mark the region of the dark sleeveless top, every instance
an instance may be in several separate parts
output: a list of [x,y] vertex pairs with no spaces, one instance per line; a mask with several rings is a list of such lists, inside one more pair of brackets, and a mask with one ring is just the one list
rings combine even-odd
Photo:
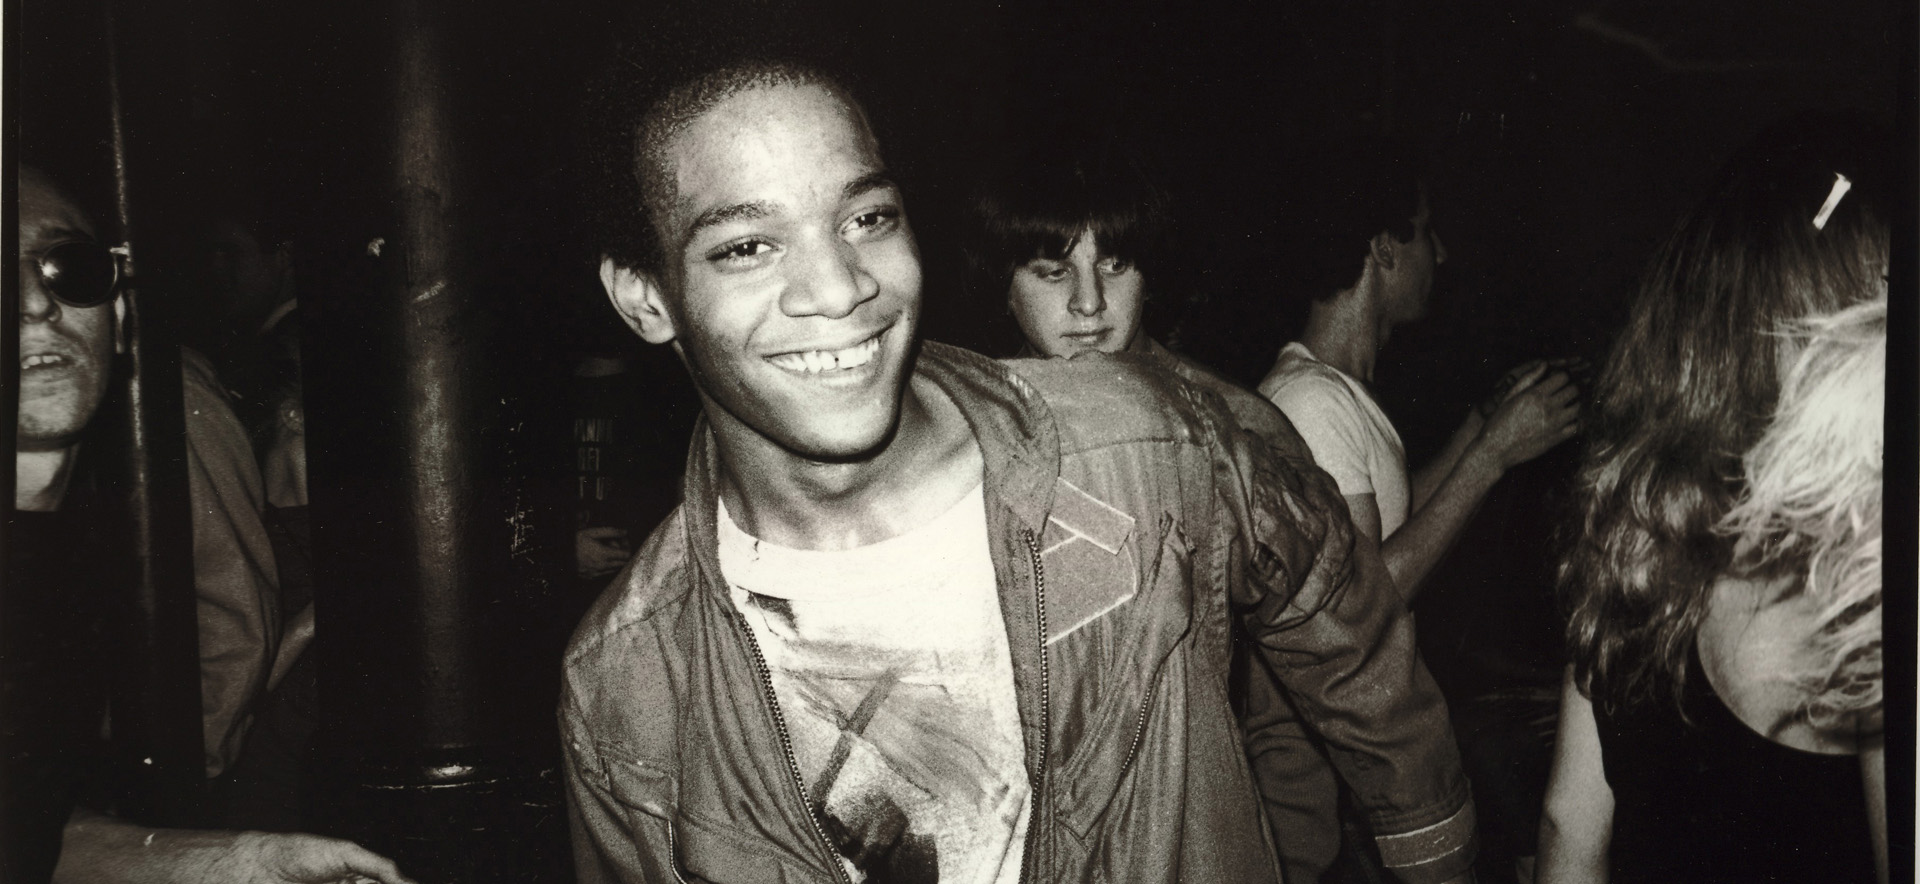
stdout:
[[1613,884],[1640,882],[1874,882],[1875,870],[1859,760],[1855,755],[1823,755],[1784,747],[1755,733],[1731,711],[1712,689],[1695,652],[1690,653],[1684,702],[1691,721],[1684,721],[1670,702],[1647,703],[1611,717],[1594,704],[1606,775],[1616,801],[1610,854]]

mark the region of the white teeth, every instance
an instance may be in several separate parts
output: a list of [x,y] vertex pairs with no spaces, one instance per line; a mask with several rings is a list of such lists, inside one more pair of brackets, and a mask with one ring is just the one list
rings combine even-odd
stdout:
[[857,367],[871,362],[879,350],[879,338],[875,337],[867,342],[839,352],[835,354],[839,368],[846,369]]
[[813,373],[834,370],[847,370],[867,364],[876,356],[880,346],[879,336],[845,349],[829,351],[817,350],[777,355],[769,359],[776,365],[786,370]]
[[66,361],[64,357],[56,354],[35,354],[23,358],[21,362],[22,369],[32,368],[43,365],[63,363]]

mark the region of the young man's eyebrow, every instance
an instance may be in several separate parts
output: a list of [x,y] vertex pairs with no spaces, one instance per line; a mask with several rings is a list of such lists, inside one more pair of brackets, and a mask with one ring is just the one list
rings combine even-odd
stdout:
[[[774,203],[762,201],[751,201],[716,207],[702,212],[692,222],[682,240],[682,248],[689,244],[705,229],[734,221],[766,218],[775,213]],[[871,190],[883,188],[897,189],[897,185],[886,170],[876,170],[853,180],[842,188],[842,199],[849,199]]]
[[849,199],[874,189],[890,188],[898,190],[898,186],[887,171],[883,169],[871,172],[853,180],[843,187],[842,195],[843,199]]
[[699,214],[691,224],[682,239],[682,248],[691,243],[698,234],[708,228],[739,220],[755,220],[768,217],[774,213],[774,207],[772,203],[761,201],[754,201],[721,206],[709,209]]

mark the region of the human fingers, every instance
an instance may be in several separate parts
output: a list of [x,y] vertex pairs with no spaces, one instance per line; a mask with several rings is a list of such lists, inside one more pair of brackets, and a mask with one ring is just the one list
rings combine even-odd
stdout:
[[334,880],[373,881],[382,884],[417,884],[413,880],[404,875],[392,860],[364,848],[353,842],[337,839],[314,839],[325,842],[323,849],[326,863],[338,872]]
[[363,848],[348,841],[345,846],[353,853],[347,860],[355,874],[385,884],[418,884],[404,874],[392,860]]
[[1500,382],[1504,385],[1510,384],[1522,376],[1543,364],[1543,360],[1537,359],[1532,359],[1510,368],[1502,377]]
[[1490,394],[1496,403],[1504,398],[1513,388],[1516,382],[1524,375],[1540,364],[1540,360],[1531,360],[1510,368],[1497,379],[1492,386]]
[[1566,372],[1557,370],[1546,369],[1542,377],[1529,388],[1528,392],[1544,396],[1550,396],[1573,385],[1572,376]]
[[1530,389],[1542,380],[1547,374],[1550,369],[1543,361],[1529,364],[1524,372],[1512,376],[1512,383],[1504,395],[1503,399],[1510,399]]

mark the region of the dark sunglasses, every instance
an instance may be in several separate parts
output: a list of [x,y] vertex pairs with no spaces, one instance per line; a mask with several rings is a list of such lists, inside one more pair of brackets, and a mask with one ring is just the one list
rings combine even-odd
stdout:
[[121,278],[119,252],[99,243],[87,241],[73,241],[56,245],[39,254],[35,262],[43,286],[55,299],[68,306],[81,309],[94,307],[109,301],[118,289]]

